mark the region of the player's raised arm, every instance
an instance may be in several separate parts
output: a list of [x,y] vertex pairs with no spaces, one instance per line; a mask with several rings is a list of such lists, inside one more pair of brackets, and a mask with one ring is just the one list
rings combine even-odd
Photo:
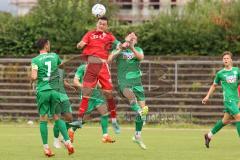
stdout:
[[141,61],[142,60],[144,59],[144,55],[142,49],[140,50],[139,48],[139,50],[134,47],[137,42],[138,37],[136,35],[133,31],[130,35],[131,35],[131,38],[129,42],[129,47],[132,51],[137,59]]
[[121,54],[122,48],[118,48],[117,50],[113,50],[109,56],[108,59],[108,63],[110,63],[117,57]]
[[213,93],[215,90],[217,86],[217,84],[213,83],[215,84],[212,84],[207,94],[203,100],[202,99],[202,104],[206,104],[209,99],[209,98]]
[[73,80],[73,82],[74,86],[80,89],[81,87],[82,89],[82,84],[83,83],[79,82],[79,78],[75,76]]

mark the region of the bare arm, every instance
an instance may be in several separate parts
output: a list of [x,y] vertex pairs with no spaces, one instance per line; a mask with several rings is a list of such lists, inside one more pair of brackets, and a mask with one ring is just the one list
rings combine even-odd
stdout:
[[38,70],[34,69],[32,69],[31,72],[31,81],[33,81],[37,80]]
[[144,59],[144,54],[139,53],[135,48],[133,43],[130,41],[130,46],[129,47],[134,54],[137,59],[141,61],[142,60]]
[[32,68],[31,72],[30,83],[30,87],[33,88],[33,85],[34,81],[38,80],[37,79],[38,70]]
[[74,91],[76,91],[76,89],[66,80],[64,80],[64,85],[65,87],[70,89]]
[[84,48],[87,43],[83,42],[85,41],[81,41],[77,44],[77,48],[80,49]]
[[120,49],[113,51],[113,53],[109,55],[108,59],[108,63],[110,63],[117,57],[121,54],[122,49],[118,48]]
[[203,100],[202,99],[202,104],[206,104],[209,99],[209,98],[213,93],[215,90],[217,86],[216,84],[212,84],[207,94]]
[[82,87],[82,83],[80,83],[78,78],[76,77],[74,77],[73,83],[75,87],[79,88],[80,90]]

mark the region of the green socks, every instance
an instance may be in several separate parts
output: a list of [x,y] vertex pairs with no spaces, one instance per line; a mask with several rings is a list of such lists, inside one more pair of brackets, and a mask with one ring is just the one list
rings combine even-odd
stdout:
[[66,125],[64,121],[60,119],[59,119],[55,121],[55,124],[57,128],[58,128],[62,135],[65,141],[69,140],[69,138],[67,130]]
[[48,144],[48,132],[47,121],[40,121],[40,132],[43,144],[46,145],[44,144]]
[[240,138],[240,121],[239,121],[235,123],[236,125],[237,131]]
[[[218,120],[220,121],[217,121],[215,125],[212,129],[212,131],[211,129],[212,134],[216,134],[219,130],[225,126],[225,124],[223,124],[222,120]],[[239,129],[239,131],[240,131],[240,130]]]
[[54,125],[53,130],[54,137],[57,138],[59,137],[59,132],[60,132],[58,127],[55,121]]
[[108,115],[105,115],[101,116],[101,122],[102,132],[103,134],[107,134],[108,132],[108,122],[109,116]]
[[143,122],[140,115],[137,115],[135,119],[135,131],[141,131],[143,126]]

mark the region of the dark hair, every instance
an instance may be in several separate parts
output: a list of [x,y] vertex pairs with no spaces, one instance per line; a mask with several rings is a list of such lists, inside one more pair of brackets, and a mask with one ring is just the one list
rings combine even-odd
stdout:
[[108,18],[105,16],[101,16],[103,17],[99,17],[98,20],[104,20],[108,22]]
[[224,51],[222,55],[222,59],[225,55],[229,55],[232,59],[233,55],[230,51]]
[[35,45],[39,50],[43,49],[46,44],[46,42],[47,44],[49,40],[46,38],[41,38],[37,40]]

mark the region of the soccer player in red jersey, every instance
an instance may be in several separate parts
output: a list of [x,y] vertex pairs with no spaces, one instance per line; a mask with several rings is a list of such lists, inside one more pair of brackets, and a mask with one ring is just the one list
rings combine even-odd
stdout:
[[115,133],[120,133],[120,129],[116,119],[116,106],[115,102],[113,98],[111,77],[107,61],[111,48],[115,47],[120,46],[120,42],[116,40],[112,33],[108,32],[108,19],[105,17],[100,17],[97,22],[96,29],[88,32],[84,35],[82,39],[77,45],[77,49],[83,49],[82,56],[81,54],[82,59],[87,60],[87,65],[86,72],[83,79],[83,84],[82,91],[83,97],[79,107],[79,120],[72,123],[70,123],[74,126],[82,127],[82,119],[86,110],[88,106],[89,98],[91,95],[93,90],[99,81],[99,83],[102,87],[102,91],[105,97],[107,102],[110,115]]

